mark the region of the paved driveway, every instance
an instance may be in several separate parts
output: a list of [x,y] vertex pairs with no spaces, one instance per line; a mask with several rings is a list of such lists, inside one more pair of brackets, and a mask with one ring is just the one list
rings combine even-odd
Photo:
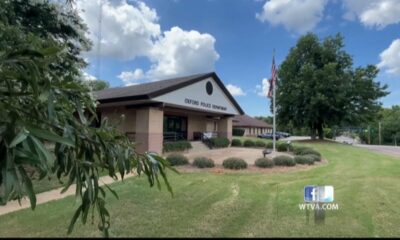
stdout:
[[400,147],[398,146],[390,146],[374,145],[358,144],[354,144],[354,146],[365,148],[373,151],[382,153],[396,157],[400,157]]
[[[262,148],[258,149],[253,148],[235,147],[228,147],[230,148],[225,148],[208,150],[199,152],[199,151],[194,152],[190,152],[183,154],[188,158],[191,163],[195,157],[205,157],[210,158],[214,160],[215,164],[222,164],[223,160],[230,157],[236,157],[241,158],[249,164],[253,164],[258,158],[263,157],[262,153],[263,149]],[[271,158],[277,155],[290,155],[286,153],[278,152],[280,153],[273,153],[266,155]]]
[[311,137],[309,136],[291,136],[286,138],[282,138],[279,140],[284,141],[296,141],[307,140],[311,140]]

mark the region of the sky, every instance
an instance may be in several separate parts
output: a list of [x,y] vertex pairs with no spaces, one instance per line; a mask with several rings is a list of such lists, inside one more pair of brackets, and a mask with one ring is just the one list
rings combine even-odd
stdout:
[[[91,51],[83,53],[83,57],[90,63],[83,73],[86,79],[98,78],[109,82],[111,87],[117,87],[137,84],[193,74],[215,71],[245,112],[251,116],[262,116],[271,115],[269,99],[265,95],[269,85],[266,79],[270,77],[273,51],[275,48],[275,61],[278,68],[300,36],[308,32],[315,33],[320,39],[340,33],[344,36],[345,50],[353,57],[354,67],[375,64],[381,71],[375,80],[388,85],[389,95],[380,100],[385,108],[400,104],[400,0],[394,0],[215,0],[103,0],[100,8],[100,0],[77,0],[76,8],[89,29],[87,35],[94,43]],[[100,9],[102,9],[101,26],[99,27]]]

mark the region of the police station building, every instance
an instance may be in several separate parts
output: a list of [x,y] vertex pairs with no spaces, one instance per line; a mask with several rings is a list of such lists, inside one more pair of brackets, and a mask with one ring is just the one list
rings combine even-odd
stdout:
[[107,89],[95,92],[95,96],[99,102],[98,111],[101,119],[106,117],[112,122],[118,124],[119,129],[128,135],[135,143],[138,152],[151,151],[162,153],[163,141],[192,140],[200,140],[204,133],[210,133],[214,136],[232,138],[232,118],[236,115],[243,115],[243,111],[216,74],[208,73],[153,82],[137,85]]

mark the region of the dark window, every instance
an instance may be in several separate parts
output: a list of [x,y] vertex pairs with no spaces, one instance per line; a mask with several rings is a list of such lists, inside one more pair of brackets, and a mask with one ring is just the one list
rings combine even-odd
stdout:
[[206,84],[206,91],[208,95],[211,95],[213,92],[213,86],[211,82],[209,80]]

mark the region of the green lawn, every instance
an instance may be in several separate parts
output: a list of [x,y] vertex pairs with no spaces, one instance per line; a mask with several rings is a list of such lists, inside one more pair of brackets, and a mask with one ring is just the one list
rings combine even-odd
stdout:
[[[117,183],[112,186],[119,194],[120,200],[109,197],[109,206],[112,219],[111,236],[122,237],[285,237],[400,237],[400,229],[398,225],[400,221],[400,159],[367,151],[367,150],[346,145],[321,143],[312,145],[328,159],[329,163],[308,171],[288,173],[258,174],[233,173],[229,174],[195,173],[177,175],[171,173],[169,176],[176,196],[172,199],[166,190],[149,189],[145,178],[131,178],[122,183]],[[65,236],[68,225],[74,210],[74,196],[61,200],[39,205],[35,211],[28,209],[5,215],[0,217],[0,237],[24,236],[29,237],[54,237]],[[312,220],[307,225],[305,211],[299,210],[298,204],[303,202],[303,187],[310,184],[335,186],[335,202],[339,204],[340,210],[326,212],[325,225],[314,225]],[[81,226],[79,220],[72,236],[101,236],[96,225]]]
[[[57,178],[56,174],[53,174],[50,178],[46,178],[39,180],[39,179],[35,177],[35,178],[32,182],[34,189],[36,193],[40,193],[44,192],[63,187],[68,181],[68,176],[61,175],[61,179],[62,183]],[[109,174],[104,170],[105,171],[101,170],[99,172],[100,176],[105,176]]]

